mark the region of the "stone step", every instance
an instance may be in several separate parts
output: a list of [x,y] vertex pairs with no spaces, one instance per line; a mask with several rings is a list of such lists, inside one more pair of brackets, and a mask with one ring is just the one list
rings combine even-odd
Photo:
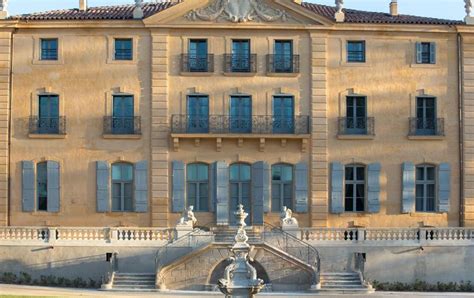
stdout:
[[114,278],[114,284],[140,284],[138,285],[147,284],[155,284],[155,280],[154,279],[152,280],[115,280]]
[[367,289],[360,284],[356,285],[326,285],[322,284],[322,288],[329,289],[340,289],[338,288],[345,289],[359,289],[357,288]]
[[140,280],[155,279],[155,275],[147,276],[129,276],[115,275],[115,278],[118,279],[127,279]]
[[334,286],[342,287],[351,286],[362,286],[361,282],[359,281],[342,282],[340,281],[335,281],[331,282],[323,282],[321,283],[323,287]]
[[112,289],[119,289],[123,290],[128,289],[137,289],[135,290],[142,289],[155,289],[155,286],[149,285],[113,285]]
[[335,280],[360,280],[360,277],[358,276],[347,276],[343,277],[331,276],[324,276],[326,277],[321,276],[320,280],[330,280],[328,281]]

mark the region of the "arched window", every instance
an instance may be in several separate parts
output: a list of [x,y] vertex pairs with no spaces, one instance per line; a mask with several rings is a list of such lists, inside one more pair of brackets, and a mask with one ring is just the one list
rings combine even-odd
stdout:
[[245,210],[249,215],[247,218],[247,223],[250,223],[251,213],[251,169],[250,165],[242,163],[237,163],[230,166],[230,216],[232,223],[235,223],[235,215],[233,214],[236,210],[238,205],[241,204],[243,205]]
[[277,164],[272,166],[272,197],[271,208],[272,212],[280,212],[285,205],[288,208],[293,209],[293,166],[285,164]]
[[424,164],[426,165],[418,165],[416,168],[416,212],[435,212],[436,182],[436,170],[435,166]]
[[187,165],[187,169],[186,173],[187,177],[187,206],[194,206],[194,211],[209,211],[209,166],[206,164],[198,163]]
[[112,211],[134,211],[133,200],[133,166],[130,164],[121,162],[112,164]]
[[48,199],[47,178],[47,162],[42,162],[37,164],[37,170],[36,168],[37,174],[37,203],[38,205],[37,210],[40,211],[47,211],[48,209]]
[[366,186],[366,169],[364,165],[353,164],[345,166],[345,212],[362,212],[365,210]]

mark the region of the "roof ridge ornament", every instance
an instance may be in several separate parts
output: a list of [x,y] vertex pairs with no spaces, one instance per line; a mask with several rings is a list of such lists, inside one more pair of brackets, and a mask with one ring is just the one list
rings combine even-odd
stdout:
[[135,7],[133,11],[133,18],[136,19],[143,19],[144,15],[143,8],[142,10],[143,0],[135,0]]
[[7,6],[8,4],[8,0],[0,0],[0,19],[6,19],[8,16]]
[[190,11],[186,16],[186,18],[192,21],[202,20],[205,21],[217,21],[222,20],[237,23],[243,23],[251,21],[260,21],[271,22],[279,20],[285,22],[289,18],[285,11],[271,7],[258,0],[216,0],[207,7]]
[[466,14],[465,20],[466,24],[471,25],[473,25],[474,23],[474,17],[471,16],[473,3],[473,0],[464,0],[465,4],[465,8]]
[[344,22],[345,20],[345,14],[343,11],[344,0],[336,0],[335,2],[336,6],[336,10],[335,17],[336,22]]

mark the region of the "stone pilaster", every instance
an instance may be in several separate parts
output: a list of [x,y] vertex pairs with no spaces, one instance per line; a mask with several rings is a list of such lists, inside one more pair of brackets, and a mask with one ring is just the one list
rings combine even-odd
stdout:
[[328,132],[327,106],[327,68],[326,64],[327,48],[327,37],[321,34],[311,33],[311,63],[312,79],[311,86],[312,90],[311,107],[312,128],[311,151],[311,193],[310,198],[311,206],[311,225],[314,227],[324,227],[327,225],[328,211]]
[[8,198],[9,192],[8,188],[9,166],[9,143],[8,145],[9,135],[10,89],[11,50],[11,32],[2,32],[0,35],[0,226],[6,226],[8,223]]
[[151,132],[151,152],[152,156],[151,169],[151,190],[152,199],[151,208],[152,226],[164,227],[168,227],[169,193],[169,168],[168,153],[169,143],[170,123],[168,115],[168,64],[169,58],[168,39],[167,34],[152,33],[152,84],[151,123],[152,127]]

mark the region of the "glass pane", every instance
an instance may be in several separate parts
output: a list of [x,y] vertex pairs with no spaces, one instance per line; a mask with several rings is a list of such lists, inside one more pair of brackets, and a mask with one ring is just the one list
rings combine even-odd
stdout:
[[198,173],[197,177],[199,181],[203,181],[208,180],[208,166],[203,164],[199,164],[201,165],[198,165]]
[[131,183],[128,183],[124,184],[124,211],[133,211],[133,188]]
[[363,212],[364,210],[364,198],[362,197],[357,197],[356,200],[356,211],[359,212]]
[[251,179],[251,167],[248,165],[241,165],[240,173],[240,177],[241,181],[246,181]]
[[196,206],[196,198],[197,192],[196,194],[197,185],[194,183],[188,183],[187,196],[187,206]]
[[242,197],[245,198],[250,198],[250,183],[242,183]]
[[346,184],[345,189],[345,211],[349,211],[350,212],[354,211],[354,210],[353,186],[352,184]]
[[121,208],[121,184],[119,183],[113,183],[112,186],[112,210],[115,211],[122,211]]
[[354,168],[350,166],[349,166],[345,168],[345,179],[350,181],[354,180]]
[[423,167],[417,167],[416,170],[416,180],[420,181],[424,181],[424,176],[425,168]]
[[289,207],[287,208],[293,209],[293,188],[291,184],[285,184],[284,187],[284,202],[284,206]]
[[196,181],[197,179],[197,166],[196,164],[192,164],[187,166],[187,180],[190,181]]
[[133,179],[133,166],[128,164],[123,164],[122,167],[122,180],[127,181],[132,181]]
[[435,168],[433,167],[428,167],[426,168],[427,174],[427,179],[431,181],[434,181],[435,179]]
[[198,211],[208,211],[209,209],[209,201],[208,184],[206,183],[201,183],[199,189],[199,207]]
[[356,168],[357,174],[357,178],[355,178],[359,181],[365,181],[365,168],[363,167],[358,167]]
[[238,183],[231,183],[230,188],[230,195],[233,201],[238,201],[239,194]]
[[112,179],[115,180],[121,180],[122,177],[121,166],[120,164],[113,164],[112,167]]
[[425,211],[424,210],[424,203],[423,205],[424,199],[424,185],[422,184],[417,184],[416,187],[416,211],[419,212]]
[[238,181],[239,179],[239,165],[237,164],[233,164],[235,165],[231,165],[230,170],[230,180],[234,181]]
[[282,175],[281,170],[282,170],[281,166],[273,166],[272,169],[272,180],[276,181],[280,181],[282,177],[281,177]]
[[282,169],[282,180],[285,181],[292,181],[293,179],[293,168],[290,166],[283,166]]
[[434,212],[435,210],[435,185],[433,184],[429,184],[431,185],[427,185],[427,190],[426,207],[426,211],[430,212]]

